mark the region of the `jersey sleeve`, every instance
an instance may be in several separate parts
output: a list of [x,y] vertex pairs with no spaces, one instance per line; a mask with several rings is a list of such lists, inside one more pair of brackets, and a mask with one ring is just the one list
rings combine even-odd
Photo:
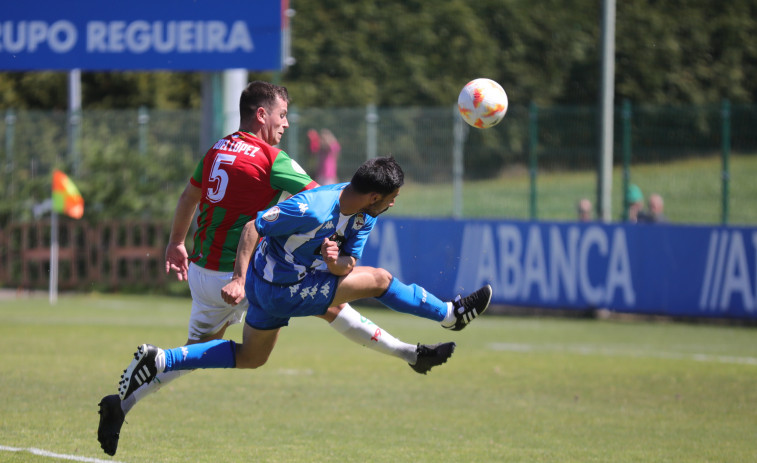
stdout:
[[198,163],[191,178],[189,180],[192,185],[199,188],[202,188],[202,177],[204,162],[204,156]]
[[279,151],[272,164],[271,173],[271,187],[275,190],[281,190],[291,194],[295,194],[305,190],[317,187],[318,185],[295,160],[291,159],[287,153],[283,151]]
[[[375,218],[368,216],[366,216],[365,224],[358,229],[356,233],[352,234],[347,240],[342,249],[342,253],[353,257],[359,260],[362,256],[363,251],[368,238],[376,222]],[[352,219],[353,221],[352,227],[354,228],[359,220],[357,217]]]
[[259,212],[255,221],[255,226],[260,236],[269,236],[292,235],[316,227],[319,223],[316,217],[308,213],[309,209],[307,202],[303,202],[298,195],[298,201],[291,198],[281,202],[277,205],[270,208],[264,211]]

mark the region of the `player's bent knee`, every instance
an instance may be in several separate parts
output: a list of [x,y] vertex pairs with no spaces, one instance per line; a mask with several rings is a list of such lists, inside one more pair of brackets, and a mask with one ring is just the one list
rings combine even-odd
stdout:
[[388,288],[393,278],[390,272],[382,268],[376,268],[374,272],[374,277],[376,284],[377,289],[384,291]]
[[241,351],[237,351],[236,356],[236,368],[249,369],[254,369],[263,366],[268,360],[270,352],[266,353],[259,351],[254,351],[249,353],[245,353],[243,348]]
[[259,356],[247,357],[237,356],[236,361],[236,368],[245,369],[255,369],[263,366],[268,360],[268,356],[263,357]]

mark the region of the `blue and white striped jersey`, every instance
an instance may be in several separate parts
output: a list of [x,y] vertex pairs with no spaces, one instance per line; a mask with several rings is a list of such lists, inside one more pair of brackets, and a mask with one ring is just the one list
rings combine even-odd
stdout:
[[255,222],[256,229],[263,239],[256,250],[253,267],[255,272],[265,280],[277,284],[288,285],[296,283],[304,277],[307,271],[323,266],[322,270],[328,271],[320,253],[320,248],[324,238],[330,237],[339,243],[340,253],[360,259],[369,234],[376,222],[376,218],[362,212],[348,216],[341,214],[339,206],[340,193],[349,183],[332,184],[301,192],[264,211],[259,212]]

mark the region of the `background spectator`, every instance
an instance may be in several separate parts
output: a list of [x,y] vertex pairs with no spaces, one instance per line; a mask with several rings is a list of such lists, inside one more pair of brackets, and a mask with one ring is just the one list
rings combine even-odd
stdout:
[[328,129],[321,129],[320,134],[314,129],[308,130],[309,148],[310,154],[316,156],[317,162],[317,172],[316,181],[321,185],[333,184],[338,182],[337,169],[337,165],[341,147],[338,141],[332,132]]
[[636,184],[629,184],[626,194],[626,198],[628,205],[628,217],[627,221],[631,223],[637,223],[639,214],[642,210],[644,205],[644,197],[641,189]]
[[647,205],[648,207],[647,211],[643,211],[639,213],[638,220],[641,223],[667,223],[668,221],[663,212],[664,206],[663,198],[659,194],[655,193],[649,196]]
[[587,198],[583,198],[578,201],[577,206],[577,211],[578,221],[585,222],[593,220],[593,214],[592,205],[591,201]]

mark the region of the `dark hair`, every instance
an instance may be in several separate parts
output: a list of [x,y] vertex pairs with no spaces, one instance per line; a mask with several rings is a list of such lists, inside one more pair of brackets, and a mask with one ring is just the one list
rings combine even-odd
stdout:
[[392,193],[404,184],[404,174],[401,168],[394,158],[390,157],[380,157],[367,160],[361,165],[353,176],[350,183],[357,193],[365,194],[375,192],[385,195]]
[[262,81],[253,81],[248,84],[241,94],[239,106],[241,121],[247,120],[253,117],[259,107],[263,107],[269,110],[275,104],[277,96],[289,104],[289,97],[287,89],[285,87]]

